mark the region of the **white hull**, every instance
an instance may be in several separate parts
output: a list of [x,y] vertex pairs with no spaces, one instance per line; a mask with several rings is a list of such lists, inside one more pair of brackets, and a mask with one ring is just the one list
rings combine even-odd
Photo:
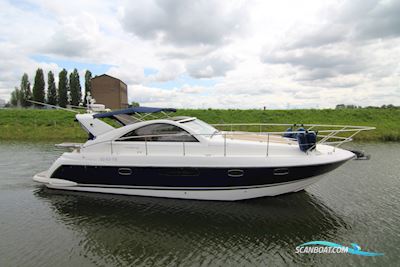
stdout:
[[[127,195],[144,196],[185,199],[208,200],[233,201],[249,199],[269,196],[273,196],[302,190],[321,179],[321,176],[285,183],[270,185],[262,187],[255,187],[232,189],[197,189],[193,190],[175,189],[145,189],[132,187],[128,188],[103,187],[73,185],[68,181],[55,179],[57,182],[46,183],[51,179],[42,178],[39,174],[35,176],[34,180],[38,182],[45,183],[48,188],[54,189],[65,190],[102,193]],[[65,181],[66,185],[61,185]]]

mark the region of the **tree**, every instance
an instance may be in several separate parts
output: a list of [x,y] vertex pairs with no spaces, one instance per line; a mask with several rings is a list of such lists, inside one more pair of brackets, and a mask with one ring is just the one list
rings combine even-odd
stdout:
[[28,107],[32,105],[32,103],[27,100],[32,100],[32,94],[30,86],[29,78],[27,74],[25,73],[24,73],[21,79],[20,89],[21,105],[24,107]]
[[[45,102],[45,83],[44,79],[43,70],[39,68],[38,68],[35,76],[33,90],[33,99],[38,102]],[[35,104],[35,106],[40,106],[36,104]]]
[[141,105],[137,102],[133,102],[135,101],[131,102],[131,107],[138,107]]
[[85,73],[85,93],[83,101],[84,102],[84,106],[86,106],[87,101],[86,98],[88,94],[89,91],[91,94],[91,84],[92,74],[88,69]]
[[58,94],[58,102],[59,106],[64,107],[68,104],[68,92],[69,88],[68,83],[68,74],[67,70],[63,69],[59,74]]
[[53,105],[57,105],[57,94],[56,87],[54,79],[54,75],[51,70],[50,72],[49,70],[48,75],[48,82],[47,99],[47,103]]
[[21,105],[21,101],[22,95],[20,89],[19,90],[16,86],[14,90],[11,94],[11,97],[10,101],[11,105],[17,107],[15,106],[19,106]]
[[338,104],[337,106],[336,104],[336,109],[344,109],[345,107],[345,105],[343,104]]
[[75,106],[79,106],[79,105],[82,100],[81,88],[79,74],[76,68],[70,75],[70,82],[69,80],[70,88],[71,104]]

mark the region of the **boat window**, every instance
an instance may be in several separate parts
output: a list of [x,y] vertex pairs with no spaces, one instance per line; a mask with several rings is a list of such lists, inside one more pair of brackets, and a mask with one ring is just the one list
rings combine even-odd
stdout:
[[[174,125],[163,123],[158,123],[156,124],[152,124],[141,127],[130,132],[122,136],[118,141],[142,141],[163,142],[199,142],[196,138],[192,136],[186,131],[181,128]],[[139,137],[141,136],[149,136],[147,137]],[[152,136],[156,134],[158,136]]]
[[183,123],[194,131],[195,133],[203,135],[213,135],[218,132],[218,130],[212,126],[201,120],[197,119],[189,121],[183,122],[181,123]]

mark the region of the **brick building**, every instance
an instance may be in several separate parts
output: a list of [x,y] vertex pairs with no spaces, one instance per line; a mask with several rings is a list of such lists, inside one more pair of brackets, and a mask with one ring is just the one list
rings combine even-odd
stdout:
[[124,82],[117,78],[110,76],[106,74],[102,74],[102,75],[92,78],[91,83],[91,94],[98,104],[105,104],[106,108],[115,109],[121,109],[128,108],[128,103],[127,86]]

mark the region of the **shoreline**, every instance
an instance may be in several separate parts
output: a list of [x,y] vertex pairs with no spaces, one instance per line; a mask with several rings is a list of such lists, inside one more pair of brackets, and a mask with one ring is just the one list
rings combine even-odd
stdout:
[[[173,115],[180,116],[184,115],[196,117],[211,124],[224,123],[288,123],[352,125],[373,126],[377,128],[375,130],[363,132],[357,135],[353,140],[357,142],[373,142],[400,141],[400,109],[324,109],[318,110],[312,109],[290,110],[252,110],[190,109],[183,109],[178,111]],[[78,123],[74,121],[74,113],[60,110],[30,109],[0,109],[0,141],[61,142],[73,141],[78,142],[84,142],[87,136],[85,132],[81,129]]]

